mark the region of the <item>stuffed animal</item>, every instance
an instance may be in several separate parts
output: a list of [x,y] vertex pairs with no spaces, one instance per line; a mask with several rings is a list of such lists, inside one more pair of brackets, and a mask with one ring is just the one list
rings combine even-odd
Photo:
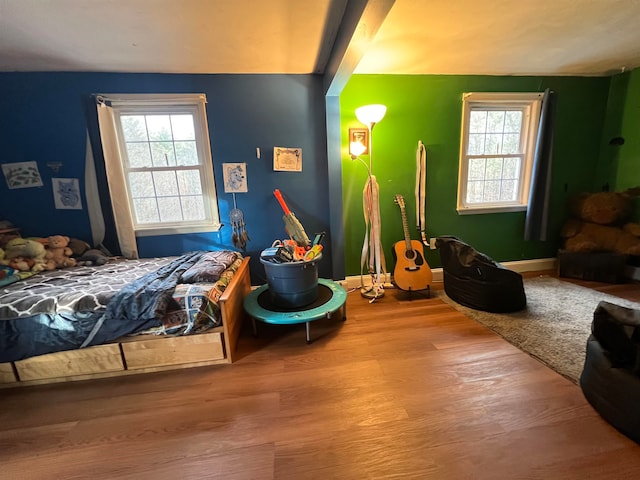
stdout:
[[68,246],[70,239],[68,236],[56,235],[48,237],[46,252],[46,258],[54,262],[56,268],[63,268],[76,266],[77,261],[71,257],[73,252]]
[[45,270],[51,270],[55,269],[55,264],[46,258],[46,251],[44,245],[37,241],[18,237],[10,240],[7,243],[5,249],[5,261],[13,268],[23,271],[29,270],[35,272],[39,272]]
[[8,266],[15,270],[25,272],[32,271],[35,266],[35,260],[31,258],[27,258],[20,256],[12,258],[9,262]]
[[640,186],[623,192],[602,192],[591,194],[581,194],[574,198],[571,204],[571,210],[574,217],[568,220],[563,227],[561,234],[564,239],[564,249],[569,252],[589,253],[594,252],[610,252],[631,255],[640,255],[640,224],[627,221],[632,207],[632,197],[640,194]]
[[67,246],[72,250],[71,257],[77,259],[83,255],[86,252],[91,249],[91,246],[86,242],[82,240],[71,237]]
[[103,265],[107,263],[108,259],[107,255],[99,249],[89,249],[80,256],[77,260],[77,264],[81,266],[96,266]]

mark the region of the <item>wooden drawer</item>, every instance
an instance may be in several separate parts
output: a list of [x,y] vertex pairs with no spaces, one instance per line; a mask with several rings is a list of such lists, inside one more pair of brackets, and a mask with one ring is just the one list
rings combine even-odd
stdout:
[[146,340],[122,343],[126,363],[129,370],[201,362],[220,360],[225,358],[221,332],[215,332],[190,336],[176,337],[162,337]]
[[0,363],[0,384],[13,383],[17,381],[14,373],[13,368],[11,363]]
[[120,371],[124,370],[119,344],[108,344],[76,350],[43,355],[15,362],[16,368],[21,381],[90,374],[108,372]]

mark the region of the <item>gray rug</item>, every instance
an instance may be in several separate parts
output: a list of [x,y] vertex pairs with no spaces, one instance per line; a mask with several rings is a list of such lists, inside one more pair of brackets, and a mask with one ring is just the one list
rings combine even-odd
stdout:
[[589,336],[594,311],[599,301],[604,300],[616,304],[640,309],[640,304],[622,299],[550,277],[538,277],[524,280],[527,303],[526,308],[519,312],[504,314],[495,314],[472,309],[458,304],[448,297],[443,290],[436,290],[436,295],[469,317],[486,326],[520,349],[541,361],[560,374],[577,384],[584,365],[586,343]]

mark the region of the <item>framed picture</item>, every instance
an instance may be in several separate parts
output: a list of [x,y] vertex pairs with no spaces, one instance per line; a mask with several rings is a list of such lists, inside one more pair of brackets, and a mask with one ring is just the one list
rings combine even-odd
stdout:
[[246,163],[223,163],[223,169],[224,187],[225,193],[244,193],[248,192],[247,176],[246,171]]
[[[350,153],[356,155],[355,156],[368,154],[369,138],[369,132],[367,128],[349,128],[349,143],[350,147],[349,149]],[[359,153],[351,146],[354,144],[360,144],[359,151],[363,148],[365,149]]]
[[302,148],[294,148],[274,147],[274,171],[281,171],[302,172]]

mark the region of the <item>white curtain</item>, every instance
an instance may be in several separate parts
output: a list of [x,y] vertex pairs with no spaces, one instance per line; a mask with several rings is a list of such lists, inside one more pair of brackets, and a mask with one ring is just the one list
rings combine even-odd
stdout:
[[98,101],[97,106],[99,127],[109,190],[116,226],[117,237],[122,255],[127,258],[138,258],[138,252],[133,221],[127,194],[125,177],[120,158],[115,126],[115,121],[112,109],[103,102]]

